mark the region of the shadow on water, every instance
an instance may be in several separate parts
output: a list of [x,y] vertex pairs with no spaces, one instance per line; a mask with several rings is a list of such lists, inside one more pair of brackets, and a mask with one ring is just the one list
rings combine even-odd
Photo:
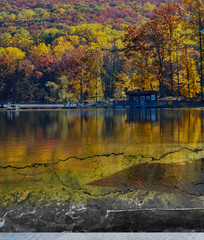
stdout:
[[167,164],[161,163],[149,163],[139,164],[118,172],[114,174],[98,180],[92,182],[87,185],[90,185],[104,187],[124,188],[133,189],[140,189],[144,190],[153,191],[173,193],[184,193],[197,196],[204,195],[204,159],[199,159],[201,160],[196,160],[187,162]]

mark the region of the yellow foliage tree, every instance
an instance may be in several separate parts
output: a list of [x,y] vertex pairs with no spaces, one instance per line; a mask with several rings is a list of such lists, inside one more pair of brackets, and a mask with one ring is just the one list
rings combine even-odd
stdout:
[[72,45],[69,41],[65,41],[63,37],[58,37],[60,38],[55,39],[53,43],[53,51],[54,55],[57,59],[61,59],[63,55],[66,51],[72,50],[75,48]]
[[24,52],[19,49],[15,47],[9,47],[7,48],[0,48],[0,54],[4,55],[9,61],[9,62],[13,64],[17,64],[20,61],[24,59],[26,55],[25,52]]
[[50,45],[46,45],[45,43],[40,43],[40,44],[34,47],[33,50],[36,56],[39,56],[43,54],[49,54],[51,52],[51,48]]

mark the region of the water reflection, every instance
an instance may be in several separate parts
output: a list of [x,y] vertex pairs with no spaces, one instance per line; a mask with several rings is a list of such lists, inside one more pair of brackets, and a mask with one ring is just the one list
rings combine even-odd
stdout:
[[20,111],[7,111],[7,118],[8,120],[12,120],[18,117],[19,117],[20,113]]
[[136,110],[134,109],[127,110],[127,121],[128,123],[133,122],[139,122],[144,124],[150,122],[154,123],[155,122],[158,120],[157,113],[158,109],[154,108],[147,108],[143,109],[141,108]]
[[191,190],[196,194],[203,194],[203,160],[198,160],[204,158],[203,127],[203,109],[145,109],[123,110],[101,109],[75,110],[71,109],[59,111],[42,111],[0,112],[0,181],[4,194],[20,186],[23,189],[27,189],[27,184],[32,189],[40,188],[46,189],[46,183],[51,189],[63,183],[73,188],[83,186],[89,183],[94,183],[94,186],[109,186],[121,188],[123,186],[141,188],[158,191],[183,192],[190,194]]
[[151,163],[139,164],[126,169],[109,176],[93,182],[88,185],[107,187],[122,188],[131,188],[142,189],[150,191],[168,192],[175,193],[185,193],[193,195],[204,195],[204,174],[203,169],[204,159],[199,159],[201,160],[196,160],[187,162],[166,164],[155,163]]

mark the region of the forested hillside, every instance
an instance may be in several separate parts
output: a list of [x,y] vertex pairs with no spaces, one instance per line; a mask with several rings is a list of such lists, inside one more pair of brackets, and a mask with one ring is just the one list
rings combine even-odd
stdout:
[[204,28],[204,12],[202,0],[184,0],[180,3],[157,1],[105,0],[98,1],[90,0],[79,1],[75,0],[54,0],[6,1],[0,0],[0,99],[22,102],[38,102],[42,101],[53,102],[61,102],[68,98],[72,100],[100,99],[119,99],[125,96],[125,91],[134,89],[159,90],[161,96],[166,95],[175,95],[179,87],[179,94],[189,97],[197,96],[200,92],[201,62],[201,45],[203,41],[200,31]]
[[1,8],[0,19],[1,31],[3,31],[7,28],[13,26],[23,27],[32,32],[46,28],[55,27],[59,29],[62,29],[67,26],[88,23],[92,23],[111,24],[115,28],[124,28],[125,25],[134,24],[140,25],[149,19],[152,15],[152,11],[158,2],[165,2],[165,0],[152,0],[151,2],[147,0],[132,1],[132,0],[66,0],[19,0],[15,1],[5,0],[0,1],[0,10]]

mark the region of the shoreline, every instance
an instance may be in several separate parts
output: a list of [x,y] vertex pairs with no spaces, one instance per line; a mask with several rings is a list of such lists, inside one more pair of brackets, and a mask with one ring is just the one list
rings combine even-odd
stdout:
[[[13,111],[18,110],[51,110],[74,109],[80,109],[97,108],[101,108],[124,109],[130,109],[163,108],[203,108],[204,106],[204,102],[197,98],[191,99],[184,99],[180,97],[178,100],[174,97],[164,97],[162,98],[158,98],[156,102],[147,102],[143,104],[139,104],[136,102],[130,102],[125,100],[121,101],[110,100],[104,101],[93,102],[85,101],[79,102],[81,101],[72,101],[65,103],[6,103],[0,102],[0,110],[9,110]],[[7,109],[8,106],[11,109]]]
[[3,112],[7,111],[11,112],[27,110],[60,110],[79,109],[100,109],[110,109],[119,110],[124,109],[128,110],[145,109],[175,109],[194,108],[204,108],[204,105],[190,105],[172,106],[154,106],[150,107],[150,106],[131,107],[125,106],[127,107],[117,106],[119,107],[107,106],[73,106],[69,107],[65,106],[47,106],[40,105],[36,106],[32,106],[20,107],[19,109],[11,110],[7,110],[6,107],[0,108],[0,112]]

